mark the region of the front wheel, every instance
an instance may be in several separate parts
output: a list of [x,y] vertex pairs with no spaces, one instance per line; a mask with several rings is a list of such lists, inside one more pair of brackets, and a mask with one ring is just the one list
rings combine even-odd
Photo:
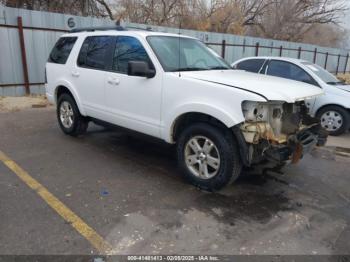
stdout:
[[190,126],[181,133],[177,145],[177,154],[180,168],[188,181],[199,188],[210,191],[216,191],[233,182],[238,178],[241,172],[242,166],[238,150],[237,144],[234,139],[232,134],[229,132],[205,123],[199,123]]
[[349,127],[350,123],[350,116],[348,111],[341,107],[337,106],[327,106],[319,111],[317,115],[321,122],[322,127],[329,132],[329,134],[333,136],[337,136],[341,135],[347,131]]

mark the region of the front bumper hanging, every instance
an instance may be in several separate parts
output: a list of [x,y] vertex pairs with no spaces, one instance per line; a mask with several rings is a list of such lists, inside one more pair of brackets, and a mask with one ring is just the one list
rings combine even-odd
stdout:
[[290,162],[294,164],[298,162],[302,159],[305,154],[309,153],[317,146],[322,146],[326,145],[328,133],[319,125],[315,125],[310,128],[302,130],[294,136],[290,137],[286,145],[270,145],[268,149],[263,152],[265,159],[279,163]]

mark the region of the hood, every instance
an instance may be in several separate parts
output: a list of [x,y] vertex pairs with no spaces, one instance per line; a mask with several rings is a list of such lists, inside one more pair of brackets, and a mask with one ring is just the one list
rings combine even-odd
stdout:
[[270,101],[284,101],[290,103],[292,103],[323,94],[322,89],[315,86],[291,80],[275,77],[268,76],[236,70],[213,70],[211,71],[200,71],[182,72],[181,75],[188,78],[229,86],[258,94],[266,99]]
[[336,85],[338,86],[333,86],[331,87],[336,87],[337,88],[345,91],[350,92],[350,85]]

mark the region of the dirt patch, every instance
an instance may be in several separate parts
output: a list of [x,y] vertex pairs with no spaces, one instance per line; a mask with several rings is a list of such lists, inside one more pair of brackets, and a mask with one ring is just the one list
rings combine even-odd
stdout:
[[0,112],[12,112],[30,108],[36,108],[47,107],[49,104],[47,100],[44,96],[30,96],[26,97],[0,97]]
[[338,74],[338,76],[337,76],[340,80],[344,81],[348,84],[350,84],[350,73],[346,73],[348,74]]

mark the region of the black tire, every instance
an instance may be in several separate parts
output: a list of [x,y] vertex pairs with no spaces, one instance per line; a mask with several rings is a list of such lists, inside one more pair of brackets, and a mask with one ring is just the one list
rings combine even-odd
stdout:
[[322,116],[326,113],[332,111],[337,112],[337,114],[341,115],[342,119],[343,119],[341,127],[338,129],[333,131],[329,130],[327,130],[330,136],[337,136],[341,135],[346,132],[349,128],[350,124],[350,115],[348,111],[341,107],[333,105],[330,106],[327,106],[321,109],[317,114],[317,118],[320,119],[322,126],[322,122],[326,119],[322,119]]
[[[70,94],[64,93],[58,98],[57,109],[56,108],[58,122],[61,129],[65,134],[76,137],[77,136],[83,135],[86,131],[88,127],[89,122],[87,118],[81,115],[74,99]],[[62,121],[61,118],[60,108],[63,103],[68,103],[70,106],[73,112],[73,122],[71,126],[69,127],[65,126]]]
[[[235,140],[232,133],[227,130],[223,130],[217,127],[215,127],[206,123],[197,123],[188,127],[181,133],[177,142],[177,155],[179,168],[189,182],[199,188],[209,191],[216,191],[232,183],[238,178],[241,173],[242,168],[242,164],[238,150],[237,142]],[[187,143],[193,138],[197,137],[202,136],[210,139],[215,144],[220,160],[220,165],[215,176],[209,179],[204,179],[194,175],[186,164],[185,153]]]

